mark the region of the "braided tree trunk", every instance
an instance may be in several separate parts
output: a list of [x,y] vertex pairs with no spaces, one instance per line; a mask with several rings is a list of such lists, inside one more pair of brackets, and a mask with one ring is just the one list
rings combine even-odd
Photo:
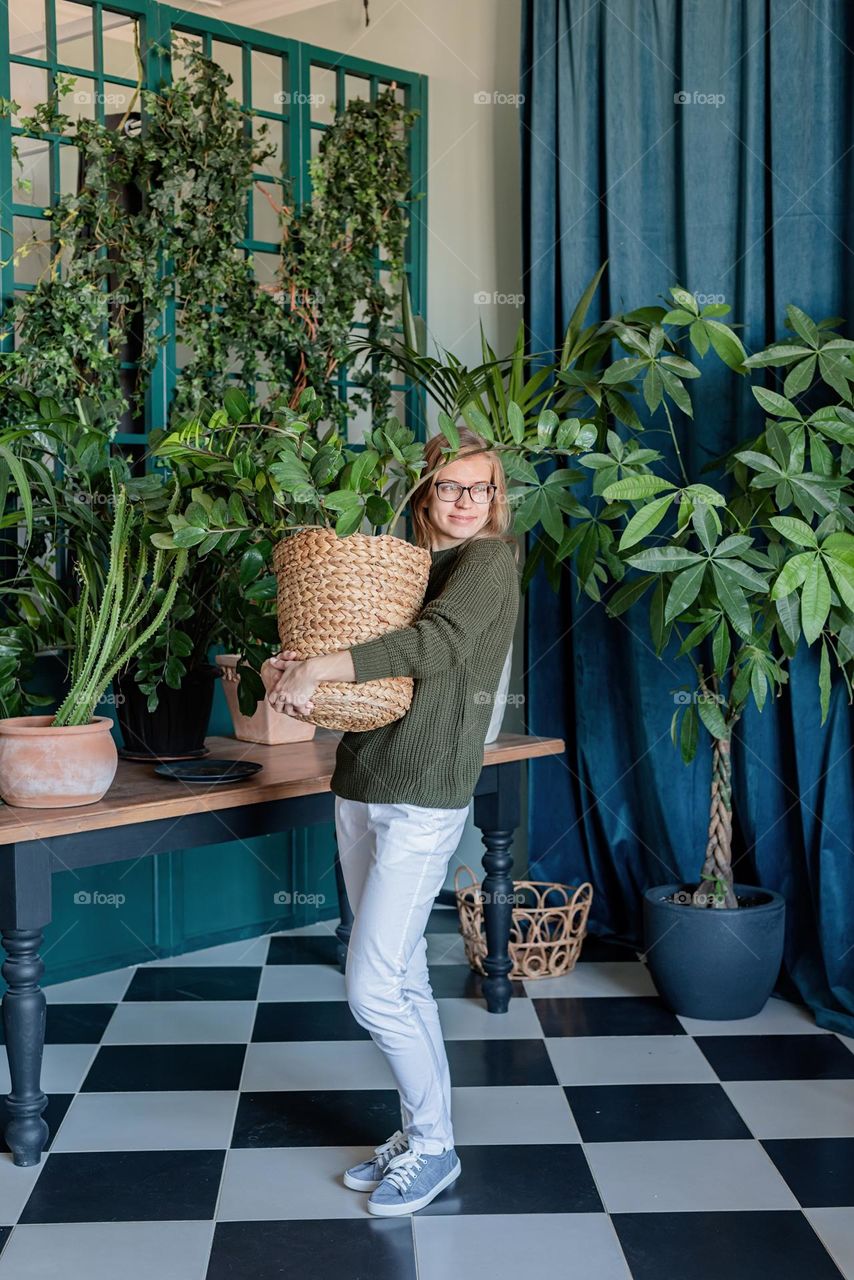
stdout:
[[[733,878],[731,862],[732,848],[732,806],[730,740],[716,738],[713,750],[713,765],[709,833],[705,859],[701,879],[692,900],[695,906],[737,907],[738,903],[733,888]],[[725,887],[725,895],[722,899],[715,895],[721,884]]]

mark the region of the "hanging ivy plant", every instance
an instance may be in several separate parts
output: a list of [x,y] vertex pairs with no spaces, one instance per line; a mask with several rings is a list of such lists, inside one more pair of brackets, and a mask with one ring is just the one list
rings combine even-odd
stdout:
[[[80,190],[66,195],[49,211],[50,261],[34,289],[14,301],[5,314],[5,325],[18,330],[17,351],[7,358],[20,385],[65,403],[96,389],[99,397],[122,400],[139,416],[158,355],[169,339],[164,320],[171,303],[175,338],[190,355],[177,378],[172,407],[183,414],[222,396],[235,380],[251,394],[264,382],[270,403],[296,404],[307,385],[323,390],[346,357],[354,317],[361,311],[372,335],[381,336],[392,326],[393,295],[403,275],[409,189],[407,135],[417,113],[406,110],[389,88],[373,104],[356,99],[324,134],[318,157],[310,165],[313,201],[299,211],[287,197],[276,210],[281,231],[280,269],[274,286],[258,285],[251,261],[239,247],[255,174],[273,152],[263,121],[252,135],[252,114],[230,95],[230,77],[191,42],[176,41],[172,56],[181,56],[182,75],[158,91],[139,90],[142,120],[128,111],[117,128],[65,115],[60,107],[75,79],[60,75],[53,96],[20,123],[28,137],[68,137],[80,151]],[[355,407],[370,403],[376,417],[387,416],[389,396],[386,366],[378,361],[358,378],[365,388]],[[347,417],[347,406],[327,395],[332,417],[339,423]],[[120,367],[131,355],[137,368],[135,379]],[[389,273],[387,288],[376,277],[380,266]],[[16,103],[0,102],[4,115],[19,109]],[[30,241],[16,252],[22,258],[36,246]]]

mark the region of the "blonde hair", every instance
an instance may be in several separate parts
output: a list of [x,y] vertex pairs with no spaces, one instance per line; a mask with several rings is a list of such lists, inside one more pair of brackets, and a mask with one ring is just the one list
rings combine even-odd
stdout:
[[[500,456],[481,436],[464,426],[458,426],[460,447],[450,461],[481,452],[491,463],[491,481],[496,487],[489,506],[489,513],[486,523],[473,537],[488,536],[499,538],[512,544],[518,559],[518,546],[510,531],[512,524],[512,516],[507,500],[506,478]],[[443,455],[451,446],[445,434],[439,433],[429,438],[424,449],[425,465],[424,469],[425,479],[412,496],[410,507],[415,542],[420,547],[431,548],[433,531],[428,512],[433,483],[437,479],[436,468],[441,468]]]

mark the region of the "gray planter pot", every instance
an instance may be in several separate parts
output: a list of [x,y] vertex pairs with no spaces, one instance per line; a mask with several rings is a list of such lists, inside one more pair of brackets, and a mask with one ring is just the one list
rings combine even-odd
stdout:
[[[779,892],[736,883],[733,888],[739,900],[752,904],[733,908],[700,908],[685,904],[696,885],[669,884],[646,889],[643,902],[645,951],[648,967],[660,996],[673,1012],[693,1018],[713,1020],[746,1019],[760,1012],[770,996],[778,978],[783,952],[785,920],[785,901]],[[682,901],[667,901],[673,894],[681,894]]]

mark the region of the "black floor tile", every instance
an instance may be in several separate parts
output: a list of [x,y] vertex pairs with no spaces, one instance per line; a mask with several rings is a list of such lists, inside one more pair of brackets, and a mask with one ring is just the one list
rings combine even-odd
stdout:
[[559,997],[533,998],[532,1002],[546,1037],[579,1036],[591,1036],[686,1035],[683,1026],[657,996],[616,996],[612,997]]
[[124,997],[124,1001],[241,1000],[253,1000],[257,998],[261,972],[261,966],[165,966],[138,969],[133,978]]
[[247,1047],[243,1044],[210,1045],[206,1044],[180,1045],[165,1044],[161,1045],[128,1045],[104,1046],[99,1050],[79,1092],[118,1092],[188,1090],[238,1090]]
[[13,1228],[10,1224],[7,1226],[0,1226],[0,1252],[1,1254],[11,1233]]
[[415,1280],[416,1272],[411,1216],[397,1219],[371,1218],[366,1215],[365,1219],[324,1219],[300,1221],[219,1222],[215,1229],[210,1261],[205,1280],[280,1280],[291,1277],[295,1280]]
[[[482,977],[465,964],[437,964],[429,966],[429,978],[435,999],[468,997],[483,1000],[481,987]],[[513,996],[525,997],[525,990],[521,980],[512,980],[512,988]]]
[[583,1142],[748,1139],[753,1136],[721,1086],[716,1084],[684,1083],[680,1084],[659,1084],[568,1086],[564,1089]]
[[589,935],[584,938],[578,963],[589,962],[628,962],[632,961],[640,963],[637,952],[634,948],[613,939]]
[[457,1146],[462,1171],[458,1180],[419,1213],[423,1215],[467,1214],[474,1215],[603,1212],[603,1207],[587,1162],[580,1144],[485,1145]]
[[544,1043],[538,1040],[459,1040],[446,1042],[446,1050],[449,1064],[452,1086],[490,1086],[555,1085],[557,1080]]
[[[45,1044],[98,1044],[116,1008],[115,1004],[54,1004],[48,1003],[46,1007]],[[5,1044],[5,1031],[0,1018],[0,1043]]]
[[613,1213],[612,1221],[634,1280],[806,1280],[841,1280],[841,1275],[806,1218],[798,1211],[775,1210],[735,1212]]
[[[57,1131],[75,1095],[71,1094],[50,1094],[42,1117],[47,1123],[49,1132],[44,1151],[49,1151]],[[0,1152],[11,1154],[8,1146],[2,1134],[9,1119],[9,1115],[5,1097],[0,1100]]]
[[[54,1153],[47,1160],[20,1217],[21,1224],[176,1220],[209,1220],[213,1218],[225,1155],[221,1150],[203,1151],[80,1153]],[[122,1273],[117,1259],[116,1274]]]
[[809,1034],[765,1035],[696,1036],[694,1040],[722,1081],[854,1079],[854,1057],[833,1034]]
[[267,961],[268,965],[293,964],[328,964],[337,968],[337,958],[338,940],[334,933],[327,935],[302,935],[294,937],[276,936],[271,937]]
[[396,1090],[377,1090],[263,1091],[241,1094],[231,1146],[237,1148],[262,1148],[332,1146],[364,1146],[373,1149],[384,1141],[401,1126],[400,1099]]
[[459,915],[457,909],[449,907],[435,906],[431,911],[425,931],[428,934],[459,934]]
[[261,1002],[258,1006],[252,1037],[253,1042],[290,1041],[365,1040],[370,1039],[370,1033],[356,1021],[345,1000],[320,1001]]
[[854,1138],[828,1138],[762,1140],[762,1145],[788,1184],[800,1204],[805,1208],[854,1206]]

